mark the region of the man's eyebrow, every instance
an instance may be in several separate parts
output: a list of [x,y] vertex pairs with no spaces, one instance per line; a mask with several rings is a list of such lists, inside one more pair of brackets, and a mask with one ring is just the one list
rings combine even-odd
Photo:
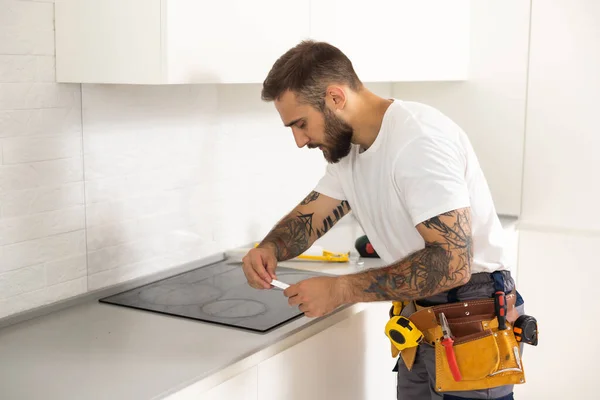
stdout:
[[286,127],[290,127],[300,121],[303,118],[298,118],[286,124],[283,125]]

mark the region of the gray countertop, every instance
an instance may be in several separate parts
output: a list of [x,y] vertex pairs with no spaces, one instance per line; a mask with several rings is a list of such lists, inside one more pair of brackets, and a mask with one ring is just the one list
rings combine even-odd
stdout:
[[[197,394],[209,389],[272,356],[362,310],[364,306],[360,304],[341,308],[331,315],[317,319],[303,317],[265,334],[261,334],[170,316],[98,303],[96,298],[0,329],[0,399],[104,399],[119,400],[177,398],[178,393]],[[340,223],[317,243],[325,248],[334,251],[348,251],[362,232],[350,218],[349,223]],[[344,274],[382,265],[380,260],[370,259],[362,266],[355,264],[330,264],[317,262],[291,261],[280,265],[335,274]],[[513,219],[503,219],[504,226],[510,229]]]
[[[345,307],[330,315],[319,319],[301,317],[266,334],[257,333],[180,318],[100,303],[94,298],[64,309],[28,320],[0,329],[0,398],[4,400],[13,399],[145,399],[167,398],[185,389],[200,393],[265,360],[293,345],[360,311],[361,305]],[[281,263],[282,266],[340,274],[359,271],[359,266],[301,261]],[[333,229],[326,244],[336,250],[342,247],[348,250],[353,243],[356,227],[351,224],[341,224],[338,229]],[[380,260],[367,260],[366,266],[379,266]]]
[[205,383],[205,390],[266,359],[305,338],[297,334],[314,324],[311,335],[358,311],[344,308],[338,318],[330,317],[318,324],[307,318],[302,318],[264,335],[167,316],[95,303],[88,303],[4,329],[0,335],[0,399],[148,399],[163,398],[211,376],[213,381]]

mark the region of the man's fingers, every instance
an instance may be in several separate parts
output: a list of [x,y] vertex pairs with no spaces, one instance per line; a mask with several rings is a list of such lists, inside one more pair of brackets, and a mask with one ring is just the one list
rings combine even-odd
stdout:
[[267,267],[267,272],[270,276],[273,279],[277,279],[275,272],[277,266],[277,262],[276,259],[268,257],[266,261]]
[[273,251],[268,249],[260,248],[253,248],[242,258],[243,270],[249,285],[254,288],[261,289],[270,289],[272,280],[277,278],[275,272],[277,265],[277,260]]
[[248,282],[250,286],[256,289],[264,288],[264,283],[262,280],[250,266],[249,269],[246,274]]
[[296,304],[301,304],[300,296],[298,295],[294,296],[293,296],[288,299],[288,304],[291,306],[298,305]]
[[312,313],[309,308],[306,304],[302,304],[299,306],[299,310],[305,314],[305,316],[309,317],[312,316]]
[[290,285],[287,289],[284,290],[283,294],[287,297],[289,298],[295,296],[299,294],[299,286],[296,284],[292,284],[294,285]]
[[254,265],[250,261],[246,261],[243,265],[243,270],[246,276],[246,278],[250,286],[256,289],[260,289],[262,288],[266,289],[270,288],[270,284],[264,281],[257,273],[254,268]]
[[299,306],[299,310],[304,313],[305,316],[310,318],[314,318],[318,316],[316,312],[307,305],[306,304],[302,304]]
[[252,259],[252,262],[253,268],[261,279],[262,280],[266,283],[267,283],[269,288],[270,288],[270,283],[272,279],[270,275],[265,268],[262,257],[259,253],[256,253]]

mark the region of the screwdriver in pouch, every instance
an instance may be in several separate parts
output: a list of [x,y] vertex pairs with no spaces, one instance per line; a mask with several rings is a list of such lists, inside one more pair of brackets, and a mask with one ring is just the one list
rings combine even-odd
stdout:
[[498,329],[503,330],[507,329],[506,323],[507,309],[506,297],[504,291],[497,291],[494,295],[494,299],[495,311],[498,321]]

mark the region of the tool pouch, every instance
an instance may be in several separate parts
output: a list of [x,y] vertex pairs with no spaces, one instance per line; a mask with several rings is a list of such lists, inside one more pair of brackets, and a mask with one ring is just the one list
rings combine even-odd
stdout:
[[[461,381],[455,381],[450,369],[445,349],[439,340],[435,341],[436,371],[436,388],[438,392],[478,390],[491,388],[503,385],[525,383],[525,378],[519,345],[512,330],[512,325],[507,322],[507,329],[499,331],[497,319],[493,317],[475,322],[473,317],[467,317],[468,321],[464,318],[448,320],[451,330],[455,333],[454,344],[454,352],[461,376]],[[434,336],[438,338],[443,337],[441,327],[436,326]]]

